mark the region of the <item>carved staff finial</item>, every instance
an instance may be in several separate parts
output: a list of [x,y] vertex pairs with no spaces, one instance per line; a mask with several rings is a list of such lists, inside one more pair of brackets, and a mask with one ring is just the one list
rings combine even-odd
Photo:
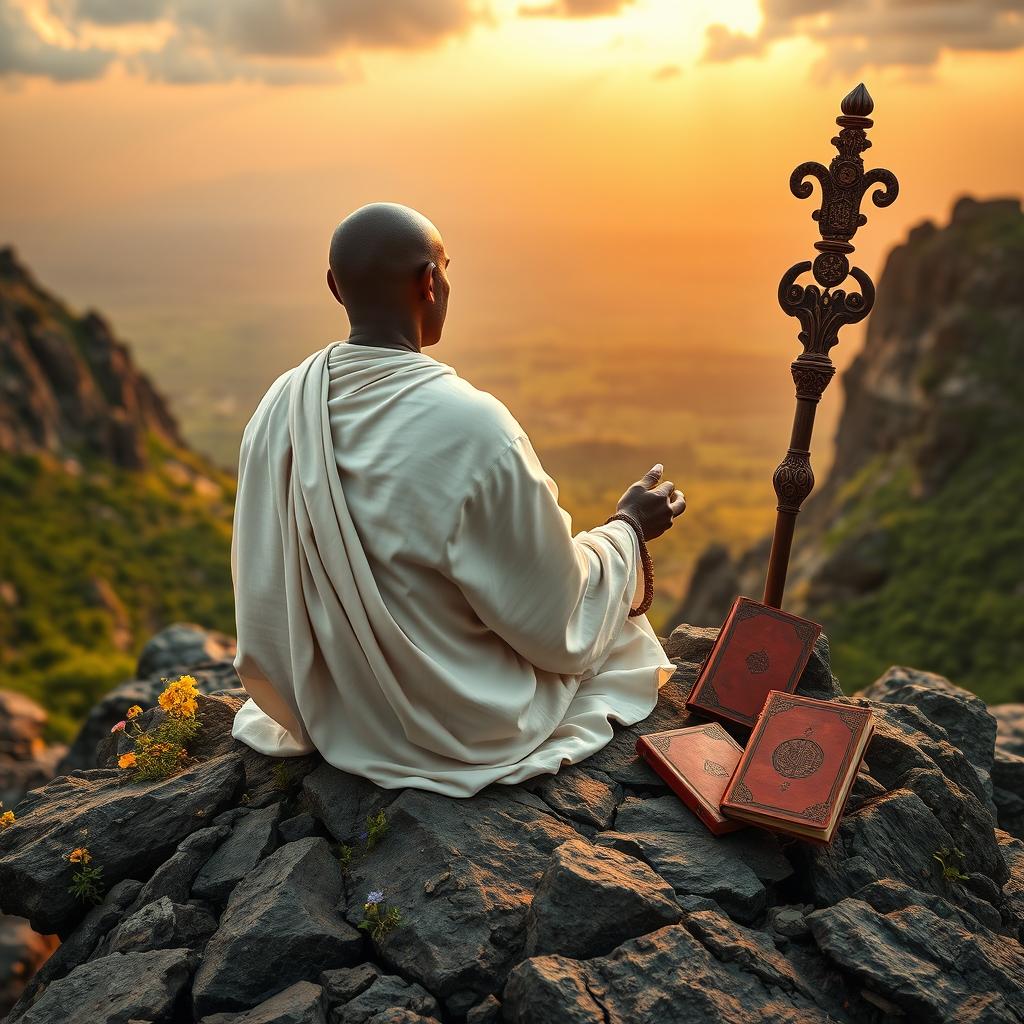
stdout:
[[[792,266],[780,280],[778,299],[784,312],[799,319],[801,330],[798,337],[805,351],[791,364],[797,401],[789,451],[772,478],[779,503],[763,603],[781,607],[796,518],[814,483],[809,451],[816,406],[836,370],[828,354],[837,341],[842,326],[863,320],[871,310],[876,295],[869,275],[848,261],[855,248],[850,241],[867,219],[860,211],[861,202],[870,188],[873,205],[886,208],[896,200],[899,189],[897,179],[889,170],[875,169],[865,172],[861,154],[873,145],[865,136],[873,122],[868,116],[875,105],[862,82],[843,99],[837,123],[841,129],[831,142],[838,152],[827,168],[815,161],[800,164],[791,174],[790,189],[797,198],[806,199],[814,192],[810,178],[817,178],[821,191],[821,207],[812,213],[822,238],[813,245],[819,251],[813,262],[805,261]],[[850,275],[861,288],[848,294],[837,287]],[[799,285],[795,279],[810,270],[817,284]]]

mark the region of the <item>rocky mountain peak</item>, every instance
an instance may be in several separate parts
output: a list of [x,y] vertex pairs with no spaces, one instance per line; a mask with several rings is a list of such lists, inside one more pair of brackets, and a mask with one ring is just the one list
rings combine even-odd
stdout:
[[147,377],[136,367],[126,346],[115,337],[107,321],[94,310],[78,316],[38,284],[10,246],[0,248],[0,451],[12,454],[45,453],[60,458],[101,457],[126,468],[140,468],[147,464],[147,439],[154,437],[172,447],[185,447],[178,427],[166,404]]
[[1020,345],[1021,283],[1024,278],[1024,215],[1019,198],[1004,198],[981,201],[965,196],[955,202],[949,224],[941,228],[928,220],[912,229],[906,241],[890,252],[880,279],[876,306],[869,320],[865,345],[843,376],[844,406],[836,438],[836,459],[827,485],[808,507],[812,517],[844,483],[875,458],[905,448],[911,453],[919,485],[928,492],[945,480],[977,440],[976,434],[1008,420],[1022,420],[1016,385],[1020,376],[1007,372]]

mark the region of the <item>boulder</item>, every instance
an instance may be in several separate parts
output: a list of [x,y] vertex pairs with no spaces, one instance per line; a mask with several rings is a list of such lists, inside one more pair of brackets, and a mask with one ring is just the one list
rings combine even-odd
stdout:
[[193,766],[168,779],[134,783],[126,771],[115,769],[78,772],[56,778],[27,798],[16,823],[0,832],[0,898],[3,911],[27,917],[38,931],[66,933],[88,910],[67,890],[75,867],[64,858],[76,847],[87,846],[92,855],[92,865],[102,870],[101,883],[107,888],[125,878],[147,878],[152,870],[164,861],[182,839],[206,824],[211,817],[238,797],[243,779],[241,762],[236,754],[228,754]]
[[142,679],[177,676],[191,672],[195,667],[208,662],[230,661],[236,654],[236,643],[233,637],[190,623],[174,623],[153,636],[141,650],[136,670],[137,676]]
[[562,956],[541,956],[523,960],[510,974],[503,992],[503,1019],[510,1024],[604,1024],[621,1021],[634,1024],[732,1024],[754,1020],[768,1024],[824,1024],[832,1018],[786,979],[783,984],[765,980],[766,973],[739,959],[723,964],[681,923],[626,941],[607,956],[581,961]]
[[277,825],[281,817],[281,804],[275,803],[266,807],[247,811],[235,822],[230,834],[198,872],[192,887],[192,894],[199,898],[224,903],[239,880],[248,876],[259,862],[275,848]]
[[[118,721],[123,720],[129,708],[136,704],[145,709],[153,708],[166,684],[158,675],[126,681],[107,693],[90,711],[77,735],[57,767],[57,772],[63,774],[97,767],[97,747],[104,740],[110,741],[111,729]],[[192,665],[187,669],[196,679],[198,692],[211,694],[237,684],[237,674],[230,659],[198,666]]]
[[382,972],[378,966],[369,962],[350,967],[335,968],[324,972],[320,975],[320,983],[324,991],[326,1000],[331,1007],[350,1001],[375,982]]
[[180,996],[185,990],[194,967],[194,956],[188,949],[163,949],[144,952],[116,953],[82,964],[65,976],[47,986],[38,999],[20,1019],[20,1024],[123,1024],[127,1022],[163,1021],[169,1019]]
[[414,982],[410,983],[395,975],[380,975],[371,984],[347,1002],[331,1011],[330,1024],[365,1024],[383,1011],[394,1009],[408,1010],[422,1017],[439,1017],[439,1008],[436,1000],[421,986]]
[[196,1018],[222,1011],[244,1011],[298,981],[314,981],[326,969],[357,963],[362,955],[363,935],[345,922],[336,907],[343,894],[341,867],[324,839],[314,837],[287,844],[265,859],[233,889],[215,934],[207,945],[193,985],[193,1004]]
[[646,863],[610,848],[595,847],[580,838],[567,842],[556,848],[535,892],[526,920],[525,956],[556,953],[580,959],[606,954],[627,939],[679,921],[682,914],[671,885],[653,871]]
[[67,748],[64,744],[47,744],[42,736],[48,715],[40,705],[23,694],[0,689],[0,800],[6,810],[14,809],[25,793],[52,778]]
[[107,894],[102,903],[92,908],[68,938],[60,944],[34,975],[29,979],[15,1005],[11,1008],[6,1024],[15,1024],[34,1003],[48,986],[88,960],[99,942],[124,914],[140,889],[140,882],[127,878],[113,886]]
[[987,787],[992,770],[997,721],[979,698],[941,676],[911,668],[894,666],[858,696],[881,702],[913,705],[931,722],[944,730],[950,743],[961,751],[978,772]]
[[[526,915],[535,889],[555,848],[578,835],[539,800],[540,808],[521,802],[508,786],[493,785],[466,801],[411,788],[400,792],[387,808],[390,833],[353,867],[347,917],[354,926],[362,919],[365,896],[372,890],[383,890],[386,903],[399,907],[403,924],[374,944],[381,958],[443,1000],[451,1014],[459,1017],[486,995],[497,990],[520,955]],[[346,832],[353,824],[333,817],[330,828]]]
[[307,981],[299,981],[256,1006],[240,1013],[217,1013],[203,1017],[199,1024],[327,1024],[323,989],[319,986]]
[[200,949],[217,928],[217,919],[204,907],[191,904],[173,903],[166,895],[129,915],[116,926],[100,947],[103,954],[115,952],[126,953],[175,948]]
[[738,920],[753,921],[767,906],[768,888],[782,882],[792,874],[792,867],[774,837],[765,831],[751,828],[716,837],[674,795],[647,799],[628,797],[622,802],[615,819],[615,830],[596,834],[595,844],[611,846],[626,854],[639,855],[680,894],[693,894],[713,898]]
[[[869,887],[860,898],[851,897],[809,915],[808,922],[818,946],[841,968],[902,1010],[910,1020],[938,1024],[951,1021],[1004,1022],[1024,1020],[1024,951],[1017,942],[1008,941],[976,923],[972,923],[940,897],[931,897],[925,906],[909,887]],[[894,904],[893,895],[904,897]],[[871,903],[877,896],[879,908]]]
[[43,936],[34,931],[26,919],[8,915],[0,917],[0,1015],[6,1016],[23,993],[26,982],[58,947],[56,936]]
[[1019,756],[1024,756],[1024,704],[1003,704],[990,707],[989,711],[996,720],[997,724],[997,731],[996,742],[997,748],[1008,754]]

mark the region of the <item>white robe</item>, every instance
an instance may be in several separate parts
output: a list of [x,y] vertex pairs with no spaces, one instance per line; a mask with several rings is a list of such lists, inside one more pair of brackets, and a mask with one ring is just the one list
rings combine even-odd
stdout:
[[638,544],[630,527],[620,520],[571,535],[571,523],[525,432],[501,402],[462,379],[453,368],[427,354],[336,342],[311,355],[272,384],[247,426],[241,444],[231,557],[235,592],[238,647],[235,666],[249,696],[234,720],[232,736],[266,755],[295,756],[318,750],[329,763],[388,788],[411,787],[467,797],[492,782],[511,784],[581,761],[612,739],[611,719],[630,725],[648,716],[673,669],[646,617],[626,615],[643,597]]

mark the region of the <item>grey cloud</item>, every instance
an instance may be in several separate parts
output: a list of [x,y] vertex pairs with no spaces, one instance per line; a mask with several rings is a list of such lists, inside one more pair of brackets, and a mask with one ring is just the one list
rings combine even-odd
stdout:
[[41,38],[25,17],[23,11],[8,0],[0,0],[0,77],[43,76],[62,82],[94,79],[102,75],[115,57],[114,53],[97,48],[68,49],[54,45]]
[[[7,30],[0,39],[0,75],[14,71],[66,79],[74,63],[94,69],[89,77],[99,76],[114,59],[121,59],[127,68],[151,78],[182,84],[254,79],[274,84],[336,82],[349,77],[335,68],[329,58],[363,49],[424,49],[463,33],[489,16],[483,0],[228,0],[49,0],[49,11],[75,35],[88,26],[106,28],[137,24],[167,25],[171,32],[160,50],[66,50],[43,42],[22,16],[16,38],[18,61],[6,54],[13,47]],[[0,0],[0,13],[12,10],[9,0]],[[61,59],[66,73],[58,74]],[[41,52],[46,59],[30,57]]]
[[857,72],[867,67],[900,66],[920,71],[935,66],[944,51],[1012,51],[1024,46],[1024,0],[872,0],[858,3],[853,0],[762,0],[763,23],[759,31],[752,35],[734,32],[719,24],[708,27],[703,58],[706,62],[723,62],[761,54],[776,41],[792,38],[807,38],[822,45],[823,54],[811,71],[817,79]]

